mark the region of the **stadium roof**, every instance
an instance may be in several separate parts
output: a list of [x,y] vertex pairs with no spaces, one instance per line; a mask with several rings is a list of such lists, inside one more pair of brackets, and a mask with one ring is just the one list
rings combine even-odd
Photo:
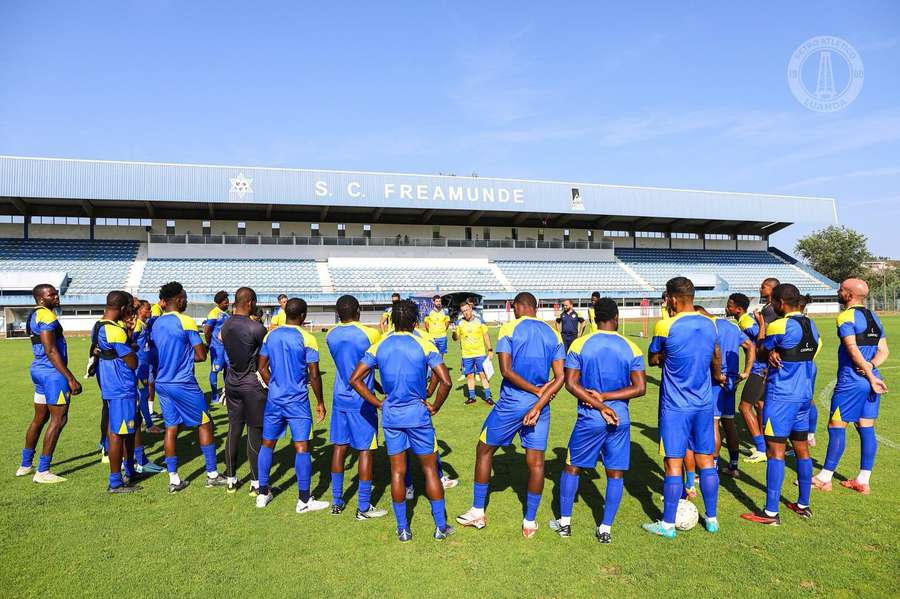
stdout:
[[433,224],[556,227],[617,230],[741,233],[767,235],[796,222],[826,225],[838,222],[834,200],[827,198],[480,177],[160,163],[0,156],[0,213],[30,215],[243,220]]

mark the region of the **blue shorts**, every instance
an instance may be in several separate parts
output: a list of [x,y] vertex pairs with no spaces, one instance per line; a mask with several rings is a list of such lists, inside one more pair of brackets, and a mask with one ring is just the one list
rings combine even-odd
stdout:
[[348,411],[337,409],[333,410],[331,415],[329,441],[333,444],[342,445],[349,445],[356,450],[377,450],[377,414],[374,407],[367,403],[372,409],[366,409],[365,405],[361,411]]
[[714,423],[714,409],[688,410],[663,410],[659,413],[660,455],[669,458],[683,458],[688,449],[700,454],[713,454],[715,450]]
[[155,387],[161,408],[164,423],[167,427],[180,425],[195,427],[210,421],[205,395],[196,383],[181,384],[177,383],[164,383],[158,382]]
[[44,404],[52,406],[60,406],[69,404],[71,396],[70,388],[66,379],[63,375],[55,370],[42,372],[30,371],[31,376],[35,389],[34,403]]
[[147,360],[149,368],[148,382],[154,382],[157,374],[158,366],[158,350],[154,347],[147,351]]
[[116,398],[105,400],[108,407],[109,419],[109,431],[118,435],[127,435],[135,433],[135,424],[137,400],[135,396],[127,398]]
[[137,381],[146,385],[150,378],[150,366],[149,362],[145,361],[139,361],[137,369],[135,370],[135,374]]
[[477,374],[483,372],[483,363],[487,356],[475,356],[477,357],[465,358],[462,359],[462,369],[464,374]]
[[225,351],[223,345],[219,345],[213,342],[209,347],[210,366],[211,372],[219,372],[223,371],[227,364]]
[[536,424],[532,426],[526,426],[521,422],[532,406],[518,406],[512,409],[504,407],[502,397],[500,401],[491,411],[483,424],[480,441],[488,445],[496,447],[512,445],[514,437],[518,434],[523,448],[542,451],[546,449],[550,425],[550,410],[548,406],[543,409]]
[[435,337],[433,340],[435,345],[439,352],[443,355],[447,353],[448,349],[448,341],[446,336],[442,337]]
[[798,402],[769,399],[764,403],[762,418],[764,425],[764,433],[765,437],[786,438],[795,432],[809,432],[809,414],[811,402],[807,401]]
[[579,415],[570,436],[566,458],[566,464],[582,468],[594,468],[601,456],[604,467],[613,470],[628,470],[630,463],[630,422],[622,423],[618,425],[609,425],[600,418],[585,418]]
[[830,410],[831,420],[851,423],[855,423],[861,419],[876,419],[879,413],[880,403],[880,395],[872,392],[871,387],[866,379],[858,376],[858,380],[839,381],[832,395]]
[[385,443],[388,455],[395,455],[403,452],[411,448],[416,455],[428,455],[438,451],[435,429],[430,425],[405,428],[383,428]]
[[714,383],[712,386],[712,391],[715,402],[714,414],[715,418],[733,419],[735,415],[736,391],[737,383],[736,379],[729,376],[725,387],[724,388]]
[[312,422],[311,417],[292,407],[287,407],[268,401],[266,405],[263,417],[263,430],[262,435],[263,439],[271,441],[276,440],[284,434],[286,427],[290,428],[293,443],[311,440]]

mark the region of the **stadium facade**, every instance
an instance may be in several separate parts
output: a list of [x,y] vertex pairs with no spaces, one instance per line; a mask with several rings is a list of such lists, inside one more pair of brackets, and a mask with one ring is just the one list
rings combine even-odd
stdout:
[[406,296],[469,290],[484,296],[486,309],[500,311],[516,291],[531,290],[548,306],[568,297],[584,304],[594,289],[634,306],[646,298],[657,303],[665,280],[677,274],[690,275],[706,298],[720,299],[737,290],[754,296],[762,277],[774,275],[823,301],[817,309],[831,309],[836,284],[768,244],[769,235],[795,223],[826,225],[837,223],[834,199],[824,198],[445,175],[428,175],[0,156],[0,302],[6,328],[16,326],[30,302],[29,288],[48,279],[63,290],[63,322],[73,330],[87,329],[108,289],[123,288],[152,299],[161,283],[176,278],[187,286],[198,317],[217,290],[248,284],[259,290],[263,305],[273,305],[278,292],[300,295],[322,310],[311,313],[313,320],[329,325],[334,317],[326,308],[342,293],[353,292],[369,307],[370,320],[395,289]]

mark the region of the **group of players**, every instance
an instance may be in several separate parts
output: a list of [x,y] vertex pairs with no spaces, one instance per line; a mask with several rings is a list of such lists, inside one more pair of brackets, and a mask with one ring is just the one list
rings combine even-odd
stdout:
[[[433,419],[448,397],[452,383],[444,360],[449,336],[461,343],[462,370],[467,379],[466,403],[475,403],[475,376],[482,376],[483,400],[491,406],[477,442],[472,507],[455,519],[459,524],[483,529],[494,452],[518,436],[525,453],[528,478],[522,533],[528,539],[537,532],[536,514],[542,497],[551,402],[564,386],[579,402],[560,481],[560,516],[548,525],[563,538],[571,535],[571,518],[581,470],[603,463],[607,479],[602,521],[595,534],[600,543],[609,543],[630,460],[630,400],[646,394],[644,352],[619,332],[618,308],[613,300],[594,295],[589,313],[590,333],[573,337],[562,316],[555,327],[537,318],[537,300],[523,291],[513,301],[514,320],[501,325],[495,346],[502,380],[497,404],[492,401],[487,373],[494,351],[487,328],[469,303],[463,304],[459,321],[452,324],[437,295],[421,331],[418,305],[395,294],[378,330],[360,323],[360,303],[351,295],[340,296],[335,307],[339,323],[325,335],[335,366],[330,426],[332,515],[344,512],[343,481],[347,450],[359,452],[356,518],[362,521],[387,515],[371,503],[373,455],[378,443],[378,410],[390,465],[392,506],[400,542],[412,539],[405,506],[412,493],[409,454],[418,456],[439,541],[455,531],[446,518],[444,490],[458,483],[442,473]],[[808,449],[820,337],[812,320],[803,314],[804,299],[795,286],[767,279],[760,290],[766,306],[751,315],[747,296],[732,294],[725,310],[735,321],[714,317],[695,304],[692,281],[680,276],[667,282],[662,318],[656,323],[649,349],[648,365],[660,367],[659,448],[664,460],[663,519],[642,526],[649,533],[673,539],[678,501],[695,496],[695,468],[705,508],[704,529],[716,533],[721,423],[730,457],[722,472],[737,476],[738,442],[734,421],[736,387],[745,380],[740,409],[755,444],[751,461],[767,461],[765,507],[741,518],[777,526],[788,439],[796,457],[799,498],[786,506],[808,520],[811,486],[827,492],[845,445],[845,426],[855,423],[861,439],[861,471],[843,486],[867,494],[877,443],[874,431],[880,397],[887,389],[877,369],[889,356],[881,320],[864,305],[868,289],[862,280],[843,281],[838,295],[844,309],[838,316],[838,380],[832,397],[825,468],[814,478]],[[317,339],[303,327],[308,307],[303,299],[282,297],[270,331],[260,322],[255,291],[240,287],[229,307],[228,293],[220,292],[202,330],[184,312],[188,296],[180,282],[164,284],[154,306],[123,291],[109,292],[103,317],[93,331],[91,352],[104,406],[103,432],[108,433],[109,493],[137,492],[136,479],[162,469],[145,458],[140,437],[141,420],[152,418],[146,401],[154,384],[165,426],[164,451],[170,494],[184,490],[190,481],[179,478],[176,440],[180,427],[196,427],[205,464],[205,486],[237,491],[237,449],[246,426],[251,494],[261,509],[275,498],[269,478],[275,444],[289,430],[295,453],[299,513],[327,509],[329,504],[310,495],[312,465],[309,449],[313,424],[326,418]],[[68,367],[66,340],[56,314],[60,295],[51,284],[34,287],[36,306],[26,322],[33,349],[34,417],[28,428],[17,476],[31,475],[38,437],[49,420],[34,483],[53,483],[65,480],[50,472],[53,450],[66,421],[70,398],[83,389]],[[209,403],[196,381],[193,364],[211,358],[211,384],[224,371],[224,399],[228,412],[225,475],[219,473]]]

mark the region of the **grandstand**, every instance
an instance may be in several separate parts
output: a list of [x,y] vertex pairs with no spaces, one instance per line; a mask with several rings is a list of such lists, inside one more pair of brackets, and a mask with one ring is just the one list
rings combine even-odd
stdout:
[[832,309],[836,284],[768,243],[769,235],[795,222],[826,225],[837,222],[832,199],[504,179],[217,166],[27,158],[0,156],[0,313],[6,326],[20,323],[31,302],[27,288],[36,276],[59,278],[66,329],[86,331],[99,309],[106,291],[120,287],[152,299],[160,285],[175,278],[189,290],[192,316],[204,315],[216,290],[254,286],[264,306],[273,306],[278,293],[300,294],[311,304],[314,322],[333,323],[329,308],[339,294],[353,293],[362,300],[369,320],[388,302],[391,291],[412,295],[466,291],[483,295],[487,314],[501,318],[507,301],[522,289],[534,292],[546,307],[567,297],[584,306],[593,290],[617,298],[626,306],[636,306],[645,298],[657,304],[666,279],[682,274],[694,279],[702,297],[715,303],[737,290],[754,296],[763,277],[775,276],[820,300],[818,310]]

